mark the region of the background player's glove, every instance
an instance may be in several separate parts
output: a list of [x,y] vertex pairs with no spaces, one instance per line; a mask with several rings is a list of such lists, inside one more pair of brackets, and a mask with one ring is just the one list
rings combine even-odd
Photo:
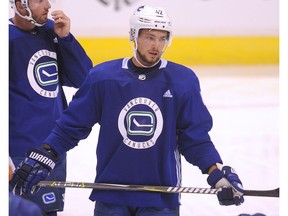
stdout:
[[21,162],[19,166],[15,171],[12,178],[9,183],[10,190],[14,193],[20,195],[23,193],[27,194],[28,193],[34,193],[39,188],[34,187],[38,182],[46,179],[50,173],[51,170],[55,167],[55,163],[57,159],[57,154],[51,147],[45,144],[40,147],[34,148],[27,152],[26,158]]
[[242,183],[239,178],[234,169],[228,166],[224,166],[217,164],[218,169],[213,170],[210,174],[207,179],[209,185],[213,188],[219,189],[217,193],[217,195],[220,205],[241,205],[244,201],[243,195],[244,191],[242,184]]

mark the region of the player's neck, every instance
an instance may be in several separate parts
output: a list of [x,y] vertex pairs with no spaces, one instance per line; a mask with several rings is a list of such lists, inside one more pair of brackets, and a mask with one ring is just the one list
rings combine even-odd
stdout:
[[133,58],[131,58],[128,63],[129,66],[135,73],[140,74],[148,73],[156,68],[159,68],[160,64],[160,62],[159,62],[155,65],[152,67],[148,67],[150,68],[142,67],[140,64],[139,66],[136,64],[135,63],[133,60]]

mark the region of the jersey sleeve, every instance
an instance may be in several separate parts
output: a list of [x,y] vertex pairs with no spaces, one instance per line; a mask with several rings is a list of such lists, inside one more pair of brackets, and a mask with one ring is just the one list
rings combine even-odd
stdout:
[[100,106],[101,102],[97,102],[95,86],[91,81],[91,77],[89,75],[73,98],[68,107],[63,113],[60,119],[56,121],[56,125],[48,137],[42,142],[48,144],[60,155],[78,145],[78,142],[83,139],[87,138],[91,131],[93,126],[99,121],[100,111],[99,104]]
[[222,162],[221,158],[213,143],[210,138],[209,133],[212,127],[212,118],[207,108],[203,102],[200,91],[200,86],[199,81],[196,76],[193,81],[183,99],[180,115],[177,122],[178,146],[180,152],[185,158],[188,162],[198,167],[204,174],[210,166],[218,162]]
[[15,195],[11,192],[9,192],[9,215],[21,215],[38,216],[42,216],[43,214],[42,210],[34,203],[20,196],[16,195]]
[[91,60],[86,53],[84,49],[71,33],[65,38],[61,38],[57,37],[58,45],[58,49],[57,53],[59,72],[60,76],[59,77],[61,83],[65,86],[79,88],[83,82],[86,76],[93,65]]

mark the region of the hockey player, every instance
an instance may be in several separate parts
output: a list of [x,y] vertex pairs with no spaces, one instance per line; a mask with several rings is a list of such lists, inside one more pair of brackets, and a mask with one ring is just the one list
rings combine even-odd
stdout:
[[[14,18],[9,19],[9,153],[16,167],[25,157],[25,153],[30,149],[37,146],[46,138],[53,128],[55,121],[60,115],[67,105],[62,86],[66,86],[78,88],[84,80],[88,72],[92,67],[92,63],[79,43],[70,32],[70,18],[65,15],[62,11],[54,11],[51,13],[53,20],[48,19],[48,13],[51,6],[48,0],[9,0],[15,12]],[[57,215],[56,211],[62,211],[64,203],[64,189],[56,189],[43,189],[31,196],[28,194],[30,200],[36,203],[49,215]],[[62,154],[49,178],[56,180],[66,180],[66,155]],[[18,190],[13,192],[20,195],[21,191]]]
[[[100,64],[91,69],[87,78],[76,94],[51,133],[39,148],[31,149],[22,165],[16,172],[16,176],[21,179],[21,183],[14,182],[14,188],[22,187],[24,192],[28,193],[37,182],[44,179],[52,169],[58,156],[77,146],[79,141],[87,137],[96,123],[100,124],[99,136],[96,153],[97,161],[95,182],[123,184],[150,185],[181,186],[181,167],[180,154],[189,162],[200,169],[203,174],[209,174],[208,183],[214,188],[219,188],[218,198],[221,205],[239,205],[244,202],[242,184],[238,176],[230,166],[223,166],[221,158],[208,133],[212,127],[212,118],[202,100],[198,78],[192,70],[184,66],[162,59],[162,55],[171,42],[172,38],[172,23],[162,7],[141,6],[135,11],[130,20],[130,38],[134,51],[133,57],[114,60]],[[90,196],[91,201],[96,201],[94,215],[101,216],[107,215],[132,216],[150,216],[179,215],[179,195],[153,192],[144,192],[93,190]]]

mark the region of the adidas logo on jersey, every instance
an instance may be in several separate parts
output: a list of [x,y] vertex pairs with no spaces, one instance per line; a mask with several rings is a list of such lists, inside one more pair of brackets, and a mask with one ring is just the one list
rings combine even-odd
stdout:
[[54,43],[58,43],[58,40],[56,36],[53,40]]
[[163,97],[167,97],[172,98],[173,96],[170,91],[171,90],[167,90],[163,95]]
[[37,152],[31,151],[29,157],[29,158],[34,160],[49,167],[50,169],[54,169],[55,165],[56,165],[54,161],[47,157]]

